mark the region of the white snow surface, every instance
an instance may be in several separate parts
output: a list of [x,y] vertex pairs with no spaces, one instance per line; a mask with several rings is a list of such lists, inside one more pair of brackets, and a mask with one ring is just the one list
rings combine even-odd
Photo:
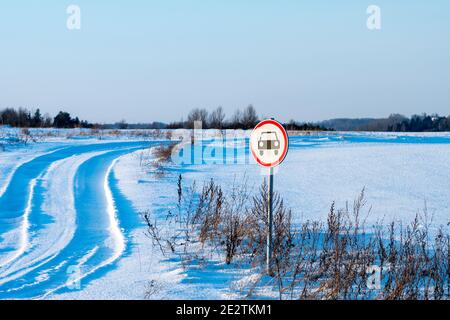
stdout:
[[[450,143],[389,143],[385,141],[399,139],[399,135],[392,133],[350,133],[352,137],[372,137],[371,141],[354,143],[345,141],[348,133],[331,133],[334,142],[326,135],[321,135],[314,139],[291,138],[291,148],[284,163],[275,170],[274,190],[281,193],[287,206],[293,210],[295,222],[300,223],[309,220],[324,221],[333,202],[340,208],[353,201],[364,187],[367,201],[366,211],[370,211],[367,220],[368,225],[381,222],[386,224],[394,220],[405,224],[413,220],[417,213],[423,214],[425,209],[432,218],[432,229],[444,226],[450,221],[450,183],[447,177],[450,170]],[[187,274],[176,261],[162,255],[157,247],[153,247],[151,239],[146,236],[144,223],[127,235],[126,243],[131,248],[117,260],[116,267],[99,278],[92,279],[78,290],[51,295],[50,299],[144,299],[146,291],[155,289],[150,299],[208,299],[237,298],[234,288],[241,282],[256,276],[249,270],[238,270],[225,266],[221,261],[212,261],[210,268]],[[119,157],[111,168],[120,190],[130,202],[136,212],[151,212],[162,219],[169,209],[174,207],[176,200],[176,178],[180,172],[183,176],[183,184],[188,185],[195,181],[200,185],[212,178],[226,189],[245,180],[255,192],[267,174],[267,170],[259,168],[251,159],[249,163],[218,165],[193,165],[182,171],[178,165],[169,165],[172,170],[164,176],[157,175],[151,167],[141,167],[142,159],[152,157],[148,149]],[[39,255],[40,259],[49,258],[71,238],[74,211],[70,185],[77,167],[95,153],[63,160],[53,165],[44,177],[52,190],[45,202],[47,210],[54,213],[58,228],[65,229],[55,235],[55,245],[47,243],[49,250]],[[7,186],[9,177],[19,165],[47,152],[48,148],[38,144],[31,150],[22,148],[6,152],[0,152],[0,197]],[[450,138],[448,133],[402,134],[401,137],[424,138]],[[65,220],[57,219],[64,212],[69,218]],[[213,138],[217,132],[209,132],[207,138]],[[73,142],[64,141],[61,145],[68,145]],[[216,146],[221,143],[214,140],[212,145]],[[75,143],[91,143],[83,140]],[[38,248],[45,244],[34,244]],[[28,259],[38,259],[30,255]]]

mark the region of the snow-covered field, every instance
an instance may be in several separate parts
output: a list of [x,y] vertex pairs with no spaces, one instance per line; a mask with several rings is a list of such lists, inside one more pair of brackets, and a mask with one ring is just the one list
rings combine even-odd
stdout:
[[[218,260],[205,270],[185,271],[176,259],[164,257],[145,234],[145,229],[140,213],[147,211],[162,219],[177,200],[176,182],[180,173],[186,186],[196,181],[200,185],[212,178],[226,189],[245,180],[255,191],[267,173],[256,165],[245,152],[245,143],[241,140],[226,143],[226,155],[236,148],[236,161],[215,163],[207,151],[204,156],[205,164],[167,164],[163,174],[145,162],[152,160],[151,148],[168,142],[164,135],[135,135],[131,133],[117,136],[53,130],[50,135],[43,131],[36,143],[6,145],[0,156],[0,299],[42,298],[53,299],[142,299],[149,290],[155,299],[198,298],[215,299],[236,297],[235,287],[243,276],[251,276],[250,270],[235,270]],[[276,170],[275,187],[293,211],[295,221],[324,220],[333,201],[342,208],[365,188],[369,210],[368,223],[399,221],[406,223],[425,210],[432,219],[432,230],[450,222],[450,183],[447,177],[450,170],[450,134],[321,133],[309,135],[291,136],[289,153],[284,163]],[[213,133],[207,132],[204,146],[222,146],[222,140],[211,140]],[[0,144],[5,137],[14,133],[14,128],[0,133]]]

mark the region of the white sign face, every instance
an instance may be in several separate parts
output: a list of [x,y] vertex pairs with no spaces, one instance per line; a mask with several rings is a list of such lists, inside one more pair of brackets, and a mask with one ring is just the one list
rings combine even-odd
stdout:
[[254,129],[251,134],[250,141],[250,148],[253,156],[259,165],[266,167],[274,167],[280,164],[284,159],[288,150],[288,136],[286,131],[280,123],[274,120],[269,119],[260,122]]

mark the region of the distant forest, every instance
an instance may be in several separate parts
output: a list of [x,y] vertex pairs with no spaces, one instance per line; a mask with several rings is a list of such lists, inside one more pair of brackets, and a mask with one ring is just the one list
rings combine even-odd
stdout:
[[[261,119],[253,106],[249,105],[242,110],[238,109],[228,119],[222,107],[217,108],[209,113],[206,109],[198,108],[192,109],[188,114],[186,119],[166,124],[161,122],[141,123],[130,124],[124,120],[111,124],[101,124],[93,123],[71,116],[69,112],[61,111],[53,118],[48,114],[42,114],[39,108],[34,111],[23,108],[16,109],[12,108],[7,108],[0,110],[0,125],[6,125],[14,127],[33,128],[87,128],[110,129],[178,129],[183,128],[188,129],[193,128],[196,121],[201,121],[203,129],[213,128],[218,129],[252,129]],[[301,122],[292,120],[283,124],[287,130],[310,131],[367,131],[402,132],[431,132],[450,131],[450,116],[445,117],[435,114],[429,115],[425,114],[419,115],[414,115],[409,118],[399,114],[393,114],[386,118],[366,118],[354,119],[346,118],[334,119],[313,123]]]
[[80,121],[78,117],[72,118],[68,112],[60,111],[53,119],[49,114],[42,115],[39,108],[32,112],[24,108],[15,109],[11,108],[0,110],[0,125],[8,125],[14,127],[39,128],[46,128],[50,127],[59,128],[91,128],[94,126],[86,121]]
[[345,118],[328,120],[317,123],[321,126],[327,127],[339,131],[369,131],[392,132],[435,132],[450,131],[450,116],[445,117],[435,114],[429,115],[424,113],[421,115],[414,115],[409,118],[403,115],[397,114],[391,114],[390,117],[377,119],[372,118],[350,119]]
[[[128,123],[124,120],[111,124],[94,124],[87,121],[81,120],[77,117],[72,117],[68,112],[60,111],[54,118],[47,114],[43,115],[38,107],[34,112],[24,108],[17,109],[7,108],[0,111],[0,125],[7,125],[12,127],[31,128],[86,128],[109,129],[187,129],[194,128],[194,121],[201,121],[203,129],[213,128],[216,129],[252,129],[260,120],[252,104],[242,110],[237,110],[230,119],[227,119],[222,107],[218,107],[210,113],[205,109],[194,109],[189,112],[187,119],[167,124],[161,122],[141,123]],[[324,131],[329,130],[319,124],[301,123],[292,120],[284,125],[288,130],[310,130]]]

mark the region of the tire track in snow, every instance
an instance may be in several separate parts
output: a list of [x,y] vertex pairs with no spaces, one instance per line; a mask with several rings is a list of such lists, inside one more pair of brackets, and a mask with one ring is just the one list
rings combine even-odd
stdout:
[[[45,197],[41,210],[38,214],[46,214],[52,216],[53,222],[49,226],[40,231],[33,237],[31,246],[33,250],[5,270],[0,273],[0,286],[4,283],[20,277],[45,263],[49,262],[63,248],[67,245],[73,237],[76,225],[76,214],[74,204],[73,188],[75,175],[80,165],[91,158],[106,153],[104,152],[94,152],[71,157],[53,162],[41,179],[43,181],[42,194],[36,194],[36,196]],[[34,195],[29,195],[31,200]]]
[[[114,159],[107,169],[103,181],[103,186],[104,194],[107,206],[106,208],[106,212],[108,216],[109,225],[108,229],[112,237],[114,244],[113,255],[87,272],[77,277],[69,279],[67,282],[55,288],[48,291],[38,298],[45,299],[54,293],[62,289],[70,286],[93,274],[99,270],[113,263],[120,258],[125,250],[126,242],[125,237],[120,228],[120,223],[118,218],[113,196],[109,183],[109,178],[116,163],[120,157],[119,155],[118,157]],[[83,263],[78,263],[77,266],[82,267]],[[94,255],[89,253],[89,259]],[[96,246],[94,253],[95,254],[98,249]],[[86,259],[84,256],[80,260]]]
[[30,226],[29,220],[29,216],[32,209],[32,200],[34,195],[34,191],[36,184],[37,179],[32,179],[29,185],[29,195],[27,203],[22,219],[21,225],[19,231],[19,245],[16,251],[8,258],[8,257],[4,260],[0,262],[0,268],[6,265],[11,263],[22,255],[26,250],[29,244],[29,234],[28,234]]
[[[46,297],[59,290],[67,287],[68,274],[66,269],[77,265],[83,269],[79,279],[71,279],[77,281],[89,277],[89,279],[97,277],[97,271],[107,272],[109,268],[104,268],[115,263],[123,254],[126,249],[126,241],[121,229],[114,198],[113,193],[109,185],[109,180],[118,158],[125,154],[149,147],[152,143],[128,143],[121,143],[118,147],[110,147],[96,155],[89,155],[89,159],[77,166],[75,182],[69,184],[77,190],[74,196],[77,219],[77,228],[74,236],[66,246],[58,245],[44,252],[44,245],[42,239],[37,236],[32,226],[33,243],[30,252],[22,256],[20,260],[20,265],[16,265],[8,271],[8,276],[0,281],[0,298],[25,298]],[[64,176],[68,175],[62,167],[55,171],[54,167],[59,165],[53,161],[45,176],[50,186],[44,193],[48,196],[58,197],[60,193],[64,194],[66,190],[60,190],[55,180],[69,181],[58,172],[64,172]],[[35,193],[32,198],[35,198],[33,210],[33,216],[38,215],[36,209],[39,195]],[[58,155],[57,159],[63,158],[66,162],[74,163],[68,156]],[[63,217],[63,208],[59,205],[56,209],[59,215]],[[31,255],[40,243],[39,254]],[[45,228],[50,228],[55,221],[44,224]],[[42,188],[38,182],[37,189]],[[53,226],[54,230],[61,227]],[[99,148],[91,148],[92,151]]]
[[[3,222],[0,226],[0,241],[4,240],[5,232],[16,231],[20,229],[16,226],[19,218],[25,218],[18,211],[23,206],[27,207],[29,212],[24,216],[28,216],[32,211],[34,216],[39,198],[36,194],[25,194],[23,186],[27,179],[29,184],[34,178],[33,188],[40,187],[39,176],[58,160],[65,159],[76,154],[82,154],[88,152],[103,150],[103,154],[112,154],[116,151],[118,156],[139,149],[146,148],[151,144],[147,142],[114,142],[110,143],[70,146],[59,152],[57,150],[46,155],[37,157],[33,160],[21,165],[14,174],[0,201],[0,206],[5,209],[0,212],[0,218]],[[67,275],[62,267],[79,259],[80,255],[70,254],[72,247],[61,255],[66,246],[55,254],[47,254],[47,259],[38,257],[39,263],[33,265],[31,269],[23,268],[20,274],[13,275],[12,281],[0,284],[0,298],[36,297],[40,296],[54,286],[55,282],[61,282],[59,278],[53,281],[52,277],[53,273],[63,272]],[[98,263],[101,257],[105,257],[110,246],[106,243],[99,247],[100,253],[91,258],[90,271],[82,276],[84,278],[99,269],[117,260],[121,255],[125,247],[125,240],[118,223],[111,191],[108,185],[108,178],[115,163],[112,161],[103,178],[103,191],[105,195],[106,211],[109,223],[108,232],[113,236],[111,237],[113,246],[112,255],[101,263]],[[85,170],[84,175],[88,177],[96,174],[95,170]],[[53,223],[37,221],[40,229]],[[34,237],[35,226],[31,225],[33,237],[39,244],[39,239]],[[54,284],[49,286],[43,286],[41,282],[49,281]],[[22,230],[29,230],[30,225],[22,224]],[[19,252],[22,253],[27,246],[21,245]],[[4,248],[0,248],[0,257],[5,254]],[[88,246],[85,246],[83,255],[90,250]],[[90,236],[96,236],[96,232],[91,232]],[[26,254],[21,258],[25,259],[29,258]],[[24,243],[28,244],[27,235]],[[95,263],[97,267],[91,267]],[[8,294],[13,291],[14,295]],[[78,221],[83,225],[82,221]]]
[[[50,151],[51,152],[41,152],[40,154],[36,155],[36,154],[30,158],[27,158],[18,162],[17,163],[17,159],[18,158],[14,159],[14,164],[9,172],[6,177],[1,184],[0,189],[0,198],[1,198],[7,189],[11,180],[18,168],[27,163],[31,162],[35,159],[44,155],[46,155],[54,153],[63,149],[65,148],[58,148],[58,149]],[[13,159],[9,159],[10,162]]]
[[113,196],[111,189],[109,185],[109,178],[112,172],[112,170],[117,162],[118,158],[116,158],[107,169],[104,180],[104,190],[107,203],[107,210],[109,221],[109,228],[110,232],[113,236],[115,244],[116,251],[110,263],[116,260],[122,254],[125,249],[125,245],[126,243],[124,235],[121,231]]
[[[5,235],[2,236],[7,239],[2,242],[2,246],[13,246],[16,242],[18,245],[11,255],[7,255],[5,259],[0,260],[0,279],[3,275],[4,269],[13,263],[25,253],[30,244],[30,237],[29,233],[30,225],[29,217],[33,209],[33,199],[37,182],[41,180],[44,175],[44,173],[49,171],[56,161],[50,164],[50,169],[46,168],[44,172],[41,172],[39,176],[30,181],[28,189],[28,197],[25,209],[24,209],[19,228],[11,230]],[[4,194],[9,187],[9,183],[16,172],[17,170],[25,165],[29,165],[34,161],[40,158],[53,155],[67,148],[60,148],[34,157],[17,165],[13,171],[7,179],[9,181],[8,184],[3,187],[3,192],[0,196]],[[1,286],[2,281],[0,281]]]

